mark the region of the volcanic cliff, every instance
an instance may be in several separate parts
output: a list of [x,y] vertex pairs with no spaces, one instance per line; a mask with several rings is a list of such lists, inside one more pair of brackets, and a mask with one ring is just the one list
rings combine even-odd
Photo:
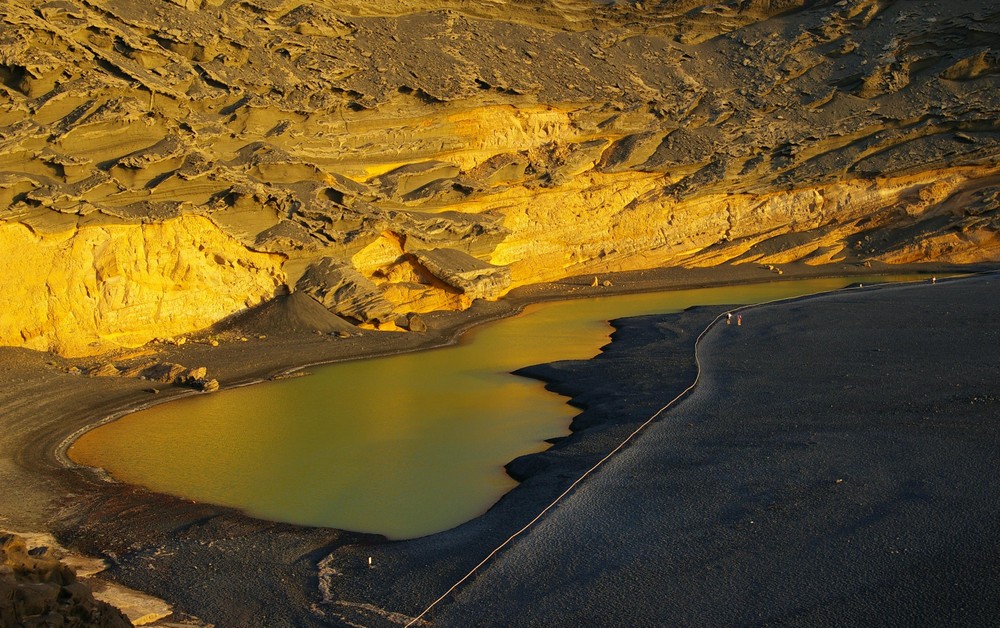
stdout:
[[672,265],[943,261],[1000,261],[1000,8],[985,0],[928,1],[678,0],[457,0],[400,2],[395,0],[7,0],[0,14],[0,245],[6,264],[0,283],[0,343],[78,356],[188,333],[283,294],[301,290],[352,323],[391,329],[403,314],[466,308],[475,298],[496,298],[515,286],[581,274]]

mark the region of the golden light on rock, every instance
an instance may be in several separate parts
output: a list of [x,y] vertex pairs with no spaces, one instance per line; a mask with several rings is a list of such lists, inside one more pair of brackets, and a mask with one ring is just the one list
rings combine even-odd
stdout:
[[[785,11],[754,5],[725,16],[659,4],[571,2],[534,6],[506,3],[262,3],[174,2],[46,5],[10,0],[0,27],[0,248],[12,262],[0,286],[0,343],[78,355],[198,330],[236,311],[291,290],[314,265],[337,263],[336,285],[312,286],[332,312],[379,328],[394,316],[468,307],[475,298],[496,298],[513,287],[583,274],[667,266],[804,262],[811,264],[998,261],[997,61],[974,36],[961,43],[939,34],[939,17],[976,32],[978,15],[952,16],[936,5],[918,13],[867,1]],[[471,259],[506,269],[480,285],[455,283]],[[449,263],[427,269],[419,253],[447,249]]]

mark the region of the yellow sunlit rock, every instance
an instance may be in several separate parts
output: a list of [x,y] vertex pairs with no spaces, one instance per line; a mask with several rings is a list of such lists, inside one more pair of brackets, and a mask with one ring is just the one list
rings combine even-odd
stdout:
[[53,235],[37,235],[21,224],[0,223],[0,248],[22,253],[7,263],[0,299],[0,342],[42,350],[51,350],[69,356],[87,355],[122,347],[137,347],[157,337],[170,337],[200,329],[225,316],[274,296],[284,280],[281,270],[282,256],[248,251],[204,217],[190,216],[155,224],[108,225],[88,227]]
[[[837,3],[804,9],[754,2],[734,12],[714,5],[566,2],[239,2],[213,0],[48,4],[8,0],[0,24],[0,161],[0,248],[11,267],[0,285],[0,343],[75,355],[188,334],[248,306],[292,290],[306,277],[313,297],[334,314],[357,320],[469,307],[475,298],[496,299],[514,287],[577,276],[668,266],[817,264],[994,261],[1000,209],[997,60],[976,37],[955,40],[953,32],[993,33],[997,18],[987,11],[957,11],[944,3]],[[344,281],[312,285],[320,265]]]

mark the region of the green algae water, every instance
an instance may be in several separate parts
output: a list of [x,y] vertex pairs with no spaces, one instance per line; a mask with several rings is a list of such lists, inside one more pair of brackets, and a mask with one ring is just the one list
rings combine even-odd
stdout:
[[536,381],[509,374],[520,367],[551,361],[592,358],[608,340],[611,328],[607,321],[621,317],[678,311],[696,305],[752,303],[840,288],[852,282],[844,278],[794,281],[552,302],[529,306],[521,315],[482,326],[465,335],[457,346],[389,357],[347,362],[309,369],[312,375],[186,398],[139,411],[84,434],[68,451],[76,463],[107,469],[115,479],[192,500],[234,507],[259,518],[381,534],[394,539],[412,538],[452,528],[484,512],[516,483],[504,473],[504,464],[521,455],[544,450],[550,438],[566,435],[575,410]]

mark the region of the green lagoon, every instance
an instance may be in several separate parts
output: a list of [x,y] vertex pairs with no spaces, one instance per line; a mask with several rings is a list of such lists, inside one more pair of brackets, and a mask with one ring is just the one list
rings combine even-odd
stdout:
[[68,451],[76,463],[107,469],[116,480],[199,501],[234,507],[264,519],[382,534],[393,539],[412,538],[452,528],[484,512],[516,484],[504,472],[504,464],[518,456],[546,449],[546,439],[566,435],[575,410],[537,381],[509,374],[520,367],[551,361],[592,358],[608,342],[612,318],[678,311],[696,305],[753,303],[840,288],[852,282],[851,278],[791,281],[552,302],[529,306],[521,315],[474,328],[455,346],[389,357],[346,362],[308,369],[310,375],[181,399],[140,411],[86,433]]

